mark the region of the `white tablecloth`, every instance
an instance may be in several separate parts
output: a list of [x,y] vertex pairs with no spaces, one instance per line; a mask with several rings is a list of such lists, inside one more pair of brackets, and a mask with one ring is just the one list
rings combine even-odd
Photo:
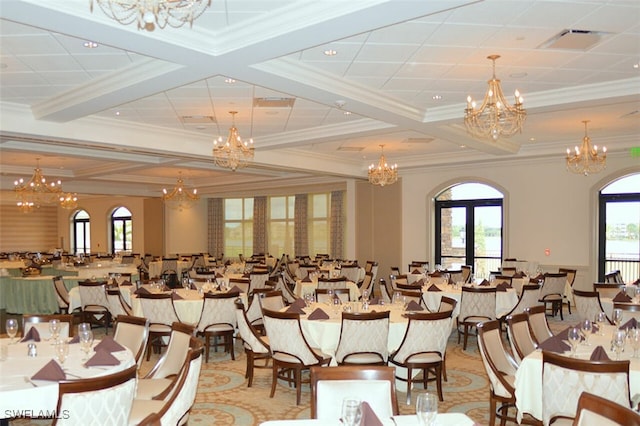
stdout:
[[[317,279],[313,278],[311,282],[307,282],[300,280],[301,279],[296,280],[296,284],[294,290],[294,294],[298,297],[302,298],[306,294],[310,293],[314,293],[317,286]],[[347,280],[346,286],[349,290],[349,297],[351,301],[357,301],[360,297],[361,293],[357,285],[353,282]]]
[[[160,277],[163,271],[163,261],[154,261],[149,263],[149,276],[153,278],[154,277]],[[179,278],[182,276],[182,272],[187,269],[191,266],[192,262],[188,261],[177,261],[177,268],[176,272]]]
[[64,267],[64,271],[76,272],[79,279],[107,279],[110,273],[129,273],[133,276],[139,274],[137,267],[131,264],[122,264],[114,262],[105,262],[103,263],[95,263],[87,266],[75,267]]
[[[458,304],[457,304],[453,314],[454,318],[459,315],[459,311],[462,292],[459,285],[456,289],[447,284],[441,284],[437,287],[442,291],[428,291],[429,285],[425,285],[423,288],[423,299],[428,308],[432,311],[437,311],[442,297],[443,296],[449,297],[457,300]],[[510,289],[506,291],[496,291],[496,316],[499,317],[504,315],[511,311],[518,301],[518,295],[515,289]]]
[[[517,371],[515,381],[516,405],[518,409],[518,416],[521,417],[524,413],[528,413],[538,419],[542,419],[542,351],[535,351],[524,358]],[[610,351],[611,336],[615,328],[614,326],[604,326],[604,336],[594,334],[590,336],[589,340],[590,346],[583,345],[579,345],[576,352],[579,358],[588,359],[595,348],[600,345],[605,349],[609,358],[615,359],[615,353]],[[624,351],[621,355],[621,359],[630,359],[630,394],[632,398],[640,392],[640,359],[633,359],[629,357],[634,353],[628,344]],[[606,398],[606,395],[600,395]]]
[[[50,342],[42,341],[36,343],[38,353],[37,357],[27,357],[27,342],[8,345],[8,359],[0,362],[1,379],[0,384],[0,417],[15,416],[36,417],[39,412],[48,413],[55,412],[58,396],[58,382],[38,381],[31,383],[28,379],[41,369],[44,365],[54,358],[54,347]],[[62,368],[68,371],[68,378],[71,379],[96,377],[121,371],[133,365],[134,361],[132,353],[128,350],[113,353],[121,362],[116,366],[84,367],[82,359],[84,354],[81,349],[79,344],[69,344],[69,355]],[[0,339],[0,346],[9,344],[9,339]],[[88,355],[92,356],[93,352]]]
[[[297,420],[274,420],[261,423],[260,426],[340,426],[344,424],[339,419],[334,422],[325,420],[311,419],[301,419]],[[460,413],[438,413],[436,420],[436,426],[472,426],[476,423],[470,418],[464,414]],[[400,416],[394,416],[393,419],[380,419],[384,426],[420,426],[416,415],[402,415]]]

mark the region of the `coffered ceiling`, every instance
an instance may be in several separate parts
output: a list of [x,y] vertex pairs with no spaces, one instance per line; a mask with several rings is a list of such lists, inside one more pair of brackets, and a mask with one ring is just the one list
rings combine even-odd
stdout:
[[[150,32],[117,23],[105,16],[97,6],[91,11],[87,0],[0,0],[0,188],[12,189],[15,178],[31,176],[37,157],[46,177],[62,178],[65,190],[79,193],[159,196],[163,187],[172,186],[179,172],[205,196],[254,189],[339,182],[345,178],[366,179],[367,166],[378,159],[382,143],[388,160],[399,164],[400,176],[423,168],[517,159],[544,158],[562,165],[565,148],[579,144],[584,134],[582,120],[589,120],[589,134],[596,145],[607,145],[610,155],[628,155],[640,138],[640,2],[633,0],[408,1],[394,0],[213,0],[205,13],[190,27],[158,29]],[[467,95],[483,98],[492,70],[488,55],[500,54],[495,71],[509,100],[516,88],[522,93],[528,115],[523,133],[496,142],[475,140],[464,131],[463,116]],[[211,160],[212,139],[227,135],[233,109],[241,136],[255,139],[255,160],[251,167],[233,172],[216,167]],[[86,48],[85,42],[95,42],[98,47]]]

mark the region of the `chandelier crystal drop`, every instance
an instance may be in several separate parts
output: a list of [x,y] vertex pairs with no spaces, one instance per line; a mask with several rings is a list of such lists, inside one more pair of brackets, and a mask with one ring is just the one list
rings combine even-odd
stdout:
[[73,193],[63,193],[59,198],[60,205],[63,209],[72,210],[77,208],[78,206],[78,199],[77,194]]
[[488,139],[496,141],[501,137],[509,137],[516,133],[521,132],[526,118],[526,111],[523,107],[523,99],[517,89],[515,92],[515,104],[511,105],[506,101],[500,84],[500,80],[496,78],[495,69],[495,61],[501,56],[497,55],[491,55],[486,58],[493,62],[493,76],[491,80],[488,80],[488,88],[483,101],[479,108],[476,108],[477,104],[469,95],[467,98],[467,104],[464,121],[468,132],[474,137],[480,139]]
[[206,9],[211,4],[211,0],[95,0],[91,0],[90,7],[91,12],[93,12],[93,5],[95,1],[103,12],[110,18],[115,20],[123,25],[127,25],[137,22],[137,28],[152,31],[157,27],[164,29],[167,25],[176,28],[181,27],[188,23],[191,28],[193,21],[202,15]]
[[34,207],[37,208],[45,204],[52,204],[58,201],[62,193],[62,184],[60,180],[48,183],[45,177],[43,176],[42,171],[39,167],[39,159],[37,159],[37,165],[32,176],[29,181],[25,182],[21,177],[19,180],[14,181],[14,190],[16,194],[17,202],[18,207],[23,211],[32,211]]
[[190,209],[200,198],[197,193],[197,189],[193,189],[191,192],[185,189],[184,181],[180,172],[176,185],[170,192],[167,189],[163,189],[162,201],[170,208],[182,211],[184,209]]
[[568,147],[566,157],[567,170],[577,174],[582,174],[587,177],[589,174],[598,173],[606,167],[606,147],[602,147],[601,153],[598,152],[598,145],[591,145],[591,141],[587,134],[587,125],[590,120],[584,120],[585,134],[580,147],[575,146],[573,153]]
[[382,186],[390,185],[396,182],[398,177],[397,164],[390,166],[387,163],[384,154],[384,145],[381,143],[381,154],[377,167],[375,164],[371,164],[368,169],[368,179],[371,184]]
[[229,111],[233,118],[232,122],[226,142],[220,137],[214,141],[213,150],[212,151],[214,162],[217,166],[230,169],[234,171],[239,168],[245,167],[254,159],[254,153],[253,138],[246,141],[242,140],[235,125],[235,116],[238,111]]

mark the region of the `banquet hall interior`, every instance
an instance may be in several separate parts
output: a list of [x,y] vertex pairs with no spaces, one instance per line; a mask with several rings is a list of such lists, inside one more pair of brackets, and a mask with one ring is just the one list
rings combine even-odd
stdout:
[[[532,273],[557,272],[559,268],[575,268],[574,289],[589,290],[612,270],[621,269],[627,283],[640,279],[640,2],[623,0],[460,0],[438,1],[396,0],[347,1],[329,0],[201,0],[204,10],[174,26],[112,15],[106,0],[3,0],[0,4],[0,249],[3,259],[22,253],[61,253],[104,256],[137,254],[157,259],[204,253],[232,264],[264,252],[276,259],[327,253],[330,258],[377,262],[377,296],[381,290],[378,280],[418,259],[449,268],[472,264],[476,280],[485,279],[507,259],[527,260]],[[268,414],[270,374],[261,370],[252,388],[245,388],[242,346],[236,342],[236,361],[217,351],[204,366],[192,419],[219,424],[254,424],[279,418],[309,418],[308,392],[301,407],[293,405],[295,391],[280,386],[275,396],[278,418]],[[475,337],[464,351],[454,331],[449,340],[451,362],[443,409],[463,412],[482,424],[488,423],[488,385]],[[498,101],[505,114],[497,120],[475,111],[484,107],[495,82],[505,96]],[[233,386],[241,388],[243,398],[261,398],[264,405],[255,411],[233,401]],[[46,178],[48,199],[30,193],[28,181]],[[565,310],[564,317],[548,317],[555,332],[578,318]],[[607,246],[610,228],[620,228],[621,254]],[[607,203],[619,196],[629,202],[614,212],[605,217]],[[21,313],[0,298],[1,320]],[[223,151],[238,136],[242,139],[231,155]],[[206,393],[226,392],[224,405]],[[9,273],[1,273],[0,292],[4,292]],[[635,223],[635,231],[621,228],[620,223]],[[142,365],[149,370],[158,355]],[[472,389],[456,394],[455,385]]]

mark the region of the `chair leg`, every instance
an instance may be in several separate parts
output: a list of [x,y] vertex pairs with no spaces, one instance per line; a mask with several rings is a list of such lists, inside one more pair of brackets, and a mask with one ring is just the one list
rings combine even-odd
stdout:
[[272,373],[272,384],[271,389],[270,396],[272,399],[274,395],[278,377],[278,367],[276,362],[274,360],[273,364]]
[[469,326],[470,325],[466,324],[464,326],[464,331],[463,346],[463,350],[466,350],[469,331]]
[[490,395],[490,415],[489,426],[493,426],[495,425],[496,411],[496,401],[493,396],[494,395]]
[[301,380],[302,371],[301,368],[295,368],[294,373],[295,384],[296,390],[296,405],[300,405],[301,395],[302,378]]
[[210,344],[210,335],[206,334],[205,335],[205,359],[207,363],[209,362]]
[[407,405],[411,405],[411,390],[413,382],[412,379],[412,369],[411,367],[407,367],[407,396],[406,403]]
[[252,387],[254,368],[254,361],[255,363],[254,355],[252,351],[246,351],[247,361],[246,373],[245,376],[248,380],[248,387]]
[[435,367],[435,369],[436,383],[438,395],[440,401],[444,401],[442,389],[442,367],[441,369],[442,364],[440,364]]

